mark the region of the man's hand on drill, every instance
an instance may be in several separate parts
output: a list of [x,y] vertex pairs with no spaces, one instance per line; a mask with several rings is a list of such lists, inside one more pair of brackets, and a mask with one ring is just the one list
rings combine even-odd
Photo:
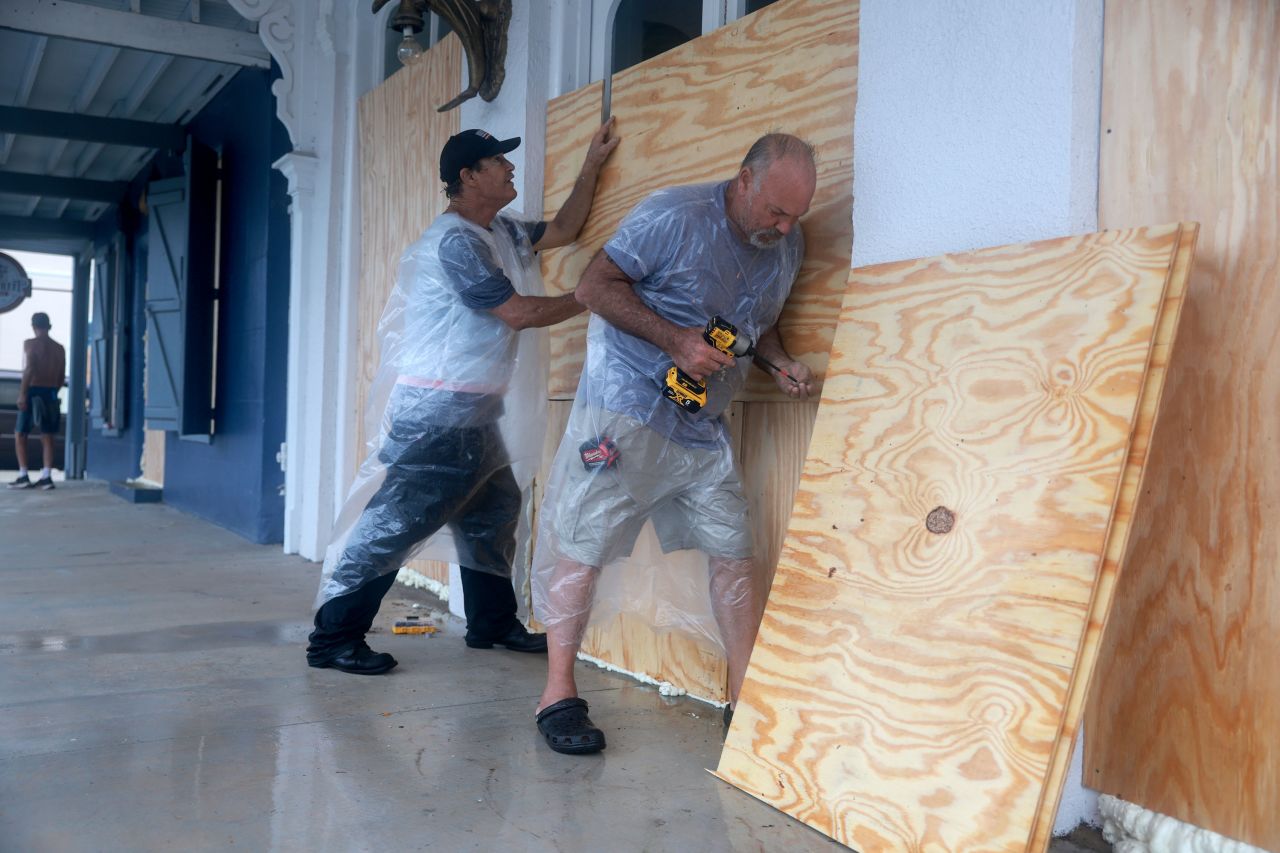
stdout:
[[722,352],[707,343],[703,335],[704,329],[701,327],[679,328],[675,333],[668,352],[676,366],[698,382],[705,382],[706,377],[734,363],[734,357]]

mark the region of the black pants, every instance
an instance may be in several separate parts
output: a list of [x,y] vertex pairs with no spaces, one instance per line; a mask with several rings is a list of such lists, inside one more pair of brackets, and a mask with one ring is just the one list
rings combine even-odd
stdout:
[[314,662],[342,653],[364,639],[396,573],[418,544],[448,524],[456,540],[461,562],[468,636],[480,639],[499,638],[518,623],[510,576],[521,497],[496,426],[469,428],[433,428],[412,424],[393,424],[379,457],[387,467],[386,479],[364,509],[333,572],[333,578],[350,591],[328,600],[316,613],[307,657]]

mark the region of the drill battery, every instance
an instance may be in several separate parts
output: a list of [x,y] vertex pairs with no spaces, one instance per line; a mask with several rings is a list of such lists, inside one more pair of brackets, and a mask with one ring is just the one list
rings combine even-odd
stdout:
[[591,471],[612,468],[616,466],[621,454],[613,440],[607,436],[601,435],[585,441],[579,448],[580,457],[585,469]]
[[[707,385],[698,381],[673,365],[666,374],[662,395],[689,413],[695,413],[705,406],[707,401]],[[735,357],[748,354],[752,351],[751,342],[739,337],[737,327],[717,315],[711,318],[703,332],[703,338],[707,344],[724,353]]]
[[662,389],[663,396],[680,406],[683,410],[693,413],[698,411],[707,404],[707,386],[703,383],[698,382],[675,366],[671,366],[667,373],[665,383]]

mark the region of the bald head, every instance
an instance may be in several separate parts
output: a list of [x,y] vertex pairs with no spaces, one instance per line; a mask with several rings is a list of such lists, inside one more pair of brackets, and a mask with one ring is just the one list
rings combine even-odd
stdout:
[[790,134],[771,133],[759,138],[748,151],[726,197],[726,212],[744,241],[760,249],[773,247],[798,224],[798,219],[807,212],[816,188],[816,170],[813,147],[803,140]]
[[751,172],[755,180],[757,188],[761,179],[773,163],[780,160],[789,160],[803,170],[816,174],[815,153],[812,145],[796,136],[784,133],[770,133],[761,137],[750,147],[743,160],[740,169]]

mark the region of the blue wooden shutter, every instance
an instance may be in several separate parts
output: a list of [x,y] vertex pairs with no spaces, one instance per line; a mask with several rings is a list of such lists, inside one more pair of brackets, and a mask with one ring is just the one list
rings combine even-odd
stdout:
[[109,420],[108,401],[110,397],[110,358],[109,354],[110,328],[110,283],[105,252],[94,259],[92,281],[92,313],[89,330],[90,346],[90,415],[92,428],[100,429],[106,426]]
[[175,431],[185,437],[208,437],[212,430],[213,291],[217,163],[215,151],[189,140],[185,176],[150,183],[148,194],[149,229],[146,297],[147,347],[146,427]]
[[185,177],[151,182],[148,189],[148,271],[145,292],[145,311],[147,327],[146,354],[145,422],[148,429],[176,430],[180,428],[184,346],[182,310],[182,271],[185,260],[187,236]]
[[128,422],[129,378],[129,357],[132,317],[132,292],[128,282],[128,261],[123,235],[118,233],[114,236],[109,252],[109,279],[112,296],[112,319],[110,325],[110,349],[112,364],[110,375],[109,426],[115,434],[126,427]]

